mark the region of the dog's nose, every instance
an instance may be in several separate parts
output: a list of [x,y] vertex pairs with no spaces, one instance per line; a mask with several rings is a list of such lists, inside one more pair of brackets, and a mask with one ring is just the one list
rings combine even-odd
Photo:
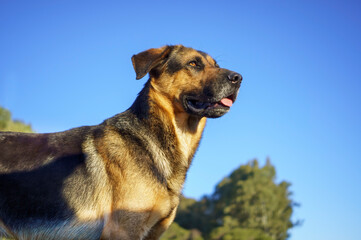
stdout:
[[232,72],[227,76],[229,80],[233,83],[237,83],[242,81],[242,76],[239,74],[235,72]]

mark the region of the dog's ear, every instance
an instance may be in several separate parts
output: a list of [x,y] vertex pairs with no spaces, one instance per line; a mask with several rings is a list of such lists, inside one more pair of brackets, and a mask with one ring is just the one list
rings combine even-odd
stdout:
[[142,52],[132,56],[132,61],[134,69],[136,73],[136,79],[138,80],[142,78],[165,59],[166,58],[168,57],[170,52],[172,48],[171,46],[164,46],[160,48],[153,48]]

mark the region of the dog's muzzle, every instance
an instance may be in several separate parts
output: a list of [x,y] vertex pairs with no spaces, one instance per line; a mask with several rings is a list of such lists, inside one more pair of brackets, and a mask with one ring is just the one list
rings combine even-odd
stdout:
[[237,96],[240,85],[243,78],[242,78],[241,74],[231,71],[223,69],[222,73],[218,75],[215,79],[208,81],[201,91],[188,93],[183,95],[183,105],[186,111],[190,114],[195,115],[200,117],[217,118],[223,115],[228,112],[235,101]]

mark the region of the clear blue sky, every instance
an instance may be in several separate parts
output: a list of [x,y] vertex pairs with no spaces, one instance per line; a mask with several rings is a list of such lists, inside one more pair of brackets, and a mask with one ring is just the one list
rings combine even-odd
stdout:
[[256,157],[263,164],[268,156],[277,169],[277,181],[285,180],[292,183],[293,199],[302,205],[295,210],[294,219],[304,219],[304,225],[291,231],[291,240],[358,240],[361,236],[361,14],[361,1],[310,1],[122,1],[29,1],[1,0],[0,5],[0,105],[10,109],[14,117],[30,123],[37,132],[51,132],[65,130],[76,126],[97,124],[129,107],[142,87],[146,78],[136,82],[130,59],[133,54],[152,47],[179,43],[207,52],[217,60],[221,66],[240,72],[244,77],[238,100],[226,116],[208,122],[202,142],[187,178],[184,194],[189,197],[199,198],[203,195],[212,193],[215,185],[237,167]]

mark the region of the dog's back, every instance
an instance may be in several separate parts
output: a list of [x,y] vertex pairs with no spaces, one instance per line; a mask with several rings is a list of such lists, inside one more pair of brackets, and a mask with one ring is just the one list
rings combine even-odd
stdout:
[[77,128],[65,132],[45,134],[8,132],[0,132],[0,172],[2,173],[18,171],[29,171],[51,162],[55,158],[57,157],[57,153],[64,153],[68,152],[69,155],[75,154],[81,152],[81,139],[84,132],[86,132],[87,127],[83,128]]

